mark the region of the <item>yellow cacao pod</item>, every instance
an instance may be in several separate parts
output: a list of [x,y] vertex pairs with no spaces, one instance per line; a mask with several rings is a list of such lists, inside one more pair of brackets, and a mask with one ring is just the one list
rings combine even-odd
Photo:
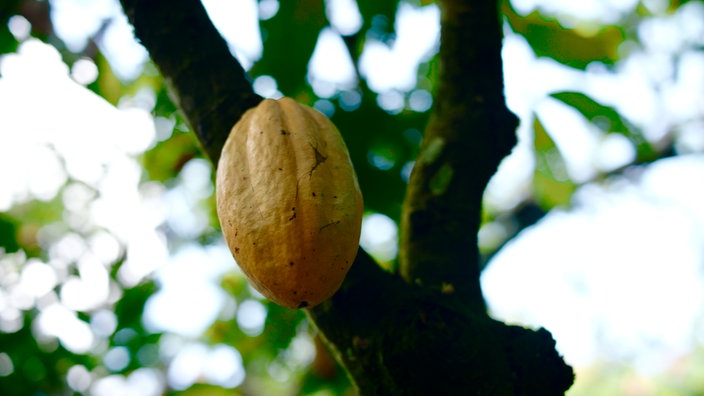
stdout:
[[253,287],[272,301],[289,308],[312,307],[331,297],[339,288],[357,253],[363,207],[362,197],[348,151],[338,130],[325,115],[290,98],[277,100],[265,99],[256,107],[247,111],[232,129],[222,151],[217,170],[216,186],[217,210],[224,236],[235,259]]

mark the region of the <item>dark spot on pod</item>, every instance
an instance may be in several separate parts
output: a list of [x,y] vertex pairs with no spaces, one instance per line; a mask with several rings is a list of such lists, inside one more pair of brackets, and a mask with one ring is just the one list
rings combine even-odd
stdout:
[[288,132],[282,129],[280,130],[281,134],[282,135],[287,135],[288,133]]
[[312,192],[312,196],[315,197],[316,197],[316,193],[314,192]]
[[301,308],[306,308],[304,307],[308,306],[308,302],[306,301],[302,301],[298,306],[299,310]]
[[284,170],[282,168],[278,168],[279,172],[280,171]]
[[297,291],[294,290],[292,293],[293,295],[297,295]]
[[336,194],[335,196],[333,196],[334,199],[338,199],[337,198]]
[[291,260],[289,263],[289,266],[293,266],[294,264],[293,260],[292,262]]
[[239,247],[235,247],[235,253],[239,253],[239,249],[240,251]]

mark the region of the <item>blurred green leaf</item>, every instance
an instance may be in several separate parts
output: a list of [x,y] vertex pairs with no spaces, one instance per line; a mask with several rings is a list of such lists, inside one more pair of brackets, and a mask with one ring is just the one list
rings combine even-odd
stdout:
[[118,319],[118,328],[123,328],[130,327],[136,329],[142,329],[141,319],[144,307],[148,299],[157,291],[157,287],[154,282],[150,280],[140,284],[132,288],[124,290],[122,297],[115,305],[114,311]]
[[19,7],[23,1],[21,0],[4,0],[0,5],[0,23],[6,24],[8,19],[12,16],[17,13]]
[[533,185],[535,198],[544,209],[549,209],[554,207],[568,204],[572,195],[577,186],[569,179],[564,159],[558,148],[543,126],[539,119],[535,116],[534,123],[534,145],[535,169]]
[[399,0],[382,1],[374,0],[357,0],[358,7],[363,19],[363,23],[361,31],[366,33],[368,37],[372,37],[387,44],[395,35],[395,18]]
[[91,86],[92,89],[110,103],[115,105],[124,94],[122,84],[114,73],[108,61],[99,51],[94,58],[95,63],[99,71],[98,78]]
[[[29,395],[62,394],[62,390],[65,389],[65,376],[69,367],[75,364],[82,364],[90,367],[94,365],[94,361],[89,355],[76,355],[68,351],[54,340],[44,340],[41,346],[33,336],[31,319],[29,315],[25,315],[23,328],[14,333],[8,333],[0,332],[0,351],[6,354],[12,360],[13,372],[9,375],[0,377],[0,395]],[[56,343],[54,347],[51,343]]]
[[559,24],[556,20],[548,18],[536,11],[524,16],[519,15],[510,7],[509,2],[504,2],[503,10],[510,26],[517,33],[524,36],[537,56],[542,57],[549,57],[565,65],[582,70],[591,62],[596,61],[612,66],[618,58],[618,47],[624,40],[624,34],[621,28],[617,26],[608,26],[600,27],[593,33],[581,33],[576,29],[568,29]]
[[18,43],[7,27],[7,24],[2,24],[0,27],[0,55],[15,52],[18,46]]
[[[261,336],[253,337],[245,334],[239,327],[235,318],[229,318],[216,321],[207,331],[208,339],[215,343],[222,343],[235,346],[243,356],[245,362],[250,359],[251,354],[263,352],[268,346],[262,346]],[[221,281],[221,286],[226,293],[235,299],[238,304],[248,299],[252,298],[246,278],[239,272],[231,271],[224,275]],[[268,357],[273,357],[268,351],[266,353]]]
[[153,148],[144,154],[142,158],[142,163],[151,180],[165,182],[175,177],[187,162],[194,158],[202,156],[193,134],[174,131],[172,137],[164,141],[160,142]]
[[306,84],[307,67],[321,30],[327,23],[324,10],[324,2],[317,0],[304,0],[302,1],[285,1],[279,2],[279,10],[273,18],[260,22],[264,49],[262,59],[256,63],[250,72],[252,76],[269,75],[276,80],[278,89],[286,95],[293,96],[300,91],[303,91]]
[[0,248],[4,250],[7,253],[12,253],[18,251],[20,246],[17,241],[17,226],[18,224],[16,220],[0,212]]
[[676,11],[679,7],[687,3],[689,3],[693,1],[702,1],[700,0],[670,0],[669,2],[670,4],[668,8],[668,11],[672,12]]
[[299,325],[305,318],[303,311],[294,309],[285,308],[271,302],[267,302],[268,313],[265,324],[265,329],[262,335],[264,343],[276,351],[286,349],[290,343],[292,338],[297,334]]
[[376,94],[364,88],[360,107],[356,111],[350,112],[338,109],[332,117],[333,122],[339,127],[347,145],[358,176],[365,203],[365,209],[382,213],[399,222],[402,203],[407,185],[402,176],[402,172],[407,164],[415,160],[418,150],[419,139],[428,119],[428,113],[403,112],[394,116],[379,108],[376,102]]
[[205,384],[196,384],[185,390],[179,391],[172,391],[167,393],[167,395],[172,396],[235,396],[240,395],[243,393],[229,389],[228,389],[213,385]]
[[11,33],[8,26],[8,20],[17,13],[22,2],[21,0],[3,0],[0,4],[0,55],[15,52],[19,43]]
[[586,118],[605,132],[613,132],[628,135],[630,129],[627,125],[627,123],[613,107],[602,105],[584,93],[571,91],[563,91],[549,95],[552,97],[559,100],[568,105],[574,108],[578,111]]
[[136,369],[162,364],[158,356],[158,343],[162,333],[153,333],[146,330],[143,325],[142,318],[146,302],[157,290],[156,284],[150,280],[129,289],[124,289],[122,297],[115,306],[114,311],[119,324],[110,338],[111,346],[119,346],[126,347],[130,352],[130,359],[126,367],[120,371],[124,374]]
[[579,111],[586,119],[606,133],[617,133],[623,135],[628,138],[637,150],[637,159],[641,161],[655,158],[657,154],[650,143],[646,140],[640,131],[621,116],[617,110],[612,107],[601,104],[585,94],[580,92],[567,91],[550,94],[552,98],[557,99]]
[[38,229],[49,224],[55,224],[64,230],[68,230],[69,226],[64,221],[63,217],[64,211],[64,207],[61,192],[52,199],[48,201],[33,200],[15,205],[8,213],[12,218],[21,219],[21,226],[19,234],[15,236],[20,239],[20,244],[24,247],[26,252],[29,253],[33,250],[37,249],[35,235]]

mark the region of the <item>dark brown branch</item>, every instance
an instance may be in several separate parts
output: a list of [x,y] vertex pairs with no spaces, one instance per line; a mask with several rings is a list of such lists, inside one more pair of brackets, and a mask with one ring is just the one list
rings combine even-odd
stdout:
[[440,2],[442,10],[442,21],[439,79],[433,114],[426,130],[422,147],[411,176],[403,213],[400,266],[403,277],[410,283],[416,283],[447,294],[452,294],[480,311],[484,305],[479,283],[478,253],[476,236],[479,225],[483,192],[490,177],[494,174],[501,159],[510,152],[516,141],[515,132],[517,118],[507,110],[503,95],[503,81],[501,57],[501,27],[497,1],[461,0],[445,0]]
[[[461,302],[455,295],[469,295],[481,306],[481,294],[470,271],[458,271],[470,278],[469,287],[456,282],[457,293],[435,294],[432,288],[418,287],[381,270],[361,248],[341,288],[331,299],[307,312],[340,362],[345,365],[362,395],[409,395],[454,394],[460,390],[467,394],[514,395],[562,395],[572,382],[572,370],[562,362],[554,347],[554,341],[547,331],[533,331],[501,324]],[[210,23],[199,0],[122,0],[136,33],[169,83],[177,101],[211,159],[216,163],[222,146],[231,127],[245,110],[255,105],[261,99],[253,93],[241,67],[230,55],[225,44]],[[457,195],[458,199],[473,198],[467,209],[459,202],[428,201],[430,210],[424,212],[411,204],[411,215],[438,216],[438,220],[425,218],[434,231],[444,231],[437,221],[449,221],[459,236],[478,219],[481,190],[504,152],[513,144],[510,137],[501,143],[501,133],[492,133],[507,115],[499,110],[498,115],[485,116],[481,104],[497,104],[497,94],[483,91],[495,87],[495,82],[479,89],[469,89],[469,98],[485,95],[478,108],[473,100],[470,107],[451,87],[442,88],[448,97],[438,101],[437,118],[450,120],[448,125],[436,120],[427,137],[444,139],[444,148],[462,145],[460,153],[482,157],[466,163],[454,150],[441,149],[433,156],[433,143],[427,144],[418,166],[421,171],[414,182],[421,196],[417,202],[423,203],[428,191],[417,187],[424,180],[430,183],[430,193],[442,187],[443,180],[434,180],[432,172],[445,164],[458,170],[446,186],[448,197],[464,187],[478,194]],[[473,125],[457,114],[459,110],[468,111],[484,123],[471,138],[459,138],[467,125]],[[458,246],[454,235],[442,235],[456,242],[438,246],[461,251],[457,258],[468,261],[472,254],[464,251],[477,248],[472,238],[466,238],[470,246]],[[464,176],[466,166],[478,166],[479,179]],[[412,275],[418,275],[430,281],[435,279],[413,267]],[[460,210],[459,217],[469,219],[453,223],[452,210]],[[483,139],[487,139],[499,148],[478,146]],[[450,22],[450,29],[459,30],[459,20]],[[460,100],[459,108],[453,104],[452,100]],[[414,241],[424,234],[415,232]],[[445,74],[457,75],[459,69]]]
[[470,395],[511,395],[540,396],[561,395],[572,385],[573,377],[571,368],[565,364],[555,350],[555,342],[549,332],[543,329],[536,331],[505,325],[480,314],[473,313],[422,288],[407,284],[402,279],[382,271],[364,251],[360,251],[341,289],[328,301],[306,312],[321,332],[326,344],[338,360],[346,367],[361,395],[451,395],[459,393]]
[[185,115],[203,148],[215,165],[218,161],[222,147],[232,127],[247,109],[255,106],[261,99],[253,90],[242,67],[231,54],[226,43],[214,27],[200,1],[188,0],[121,0],[125,12],[134,27],[136,36],[148,50],[152,59],[162,74],[176,103]]

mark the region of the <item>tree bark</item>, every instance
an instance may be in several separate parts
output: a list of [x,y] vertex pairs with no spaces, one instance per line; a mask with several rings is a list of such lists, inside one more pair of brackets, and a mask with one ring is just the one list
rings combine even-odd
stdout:
[[[572,384],[573,372],[557,354],[551,334],[543,329],[535,331],[502,324],[486,315],[479,285],[476,240],[483,189],[499,162],[514,144],[515,118],[505,109],[502,92],[500,49],[501,39],[497,3],[490,1],[443,1],[442,75],[436,107],[409,189],[404,220],[404,231],[410,230],[404,241],[403,277],[385,272],[361,249],[340,290],[331,299],[306,312],[337,359],[344,365],[361,395],[485,394],[490,395],[561,395]],[[138,38],[149,51],[203,147],[215,165],[230,128],[245,111],[259,103],[243,71],[209,21],[199,0],[121,0]],[[465,75],[467,66],[472,74]],[[417,260],[408,253],[418,254]]]
[[518,119],[506,108],[503,92],[503,75],[501,59],[501,26],[497,1],[445,0],[440,2],[442,12],[441,24],[440,70],[432,117],[425,131],[422,147],[409,181],[402,218],[402,236],[400,254],[400,271],[405,280],[447,294],[453,294],[477,311],[485,310],[479,282],[477,235],[479,229],[483,191],[504,156],[508,154],[516,142],[515,131]]

